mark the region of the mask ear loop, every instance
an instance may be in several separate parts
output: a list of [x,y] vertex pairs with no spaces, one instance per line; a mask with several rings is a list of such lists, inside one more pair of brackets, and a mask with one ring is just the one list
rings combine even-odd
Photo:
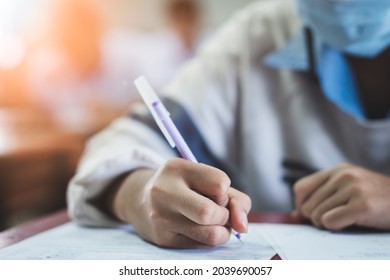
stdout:
[[318,82],[318,79],[316,71],[317,66],[316,64],[316,60],[314,48],[314,38],[312,30],[309,27],[305,26],[304,29],[304,33],[306,46],[306,50],[309,64],[309,70],[310,74],[315,81]]

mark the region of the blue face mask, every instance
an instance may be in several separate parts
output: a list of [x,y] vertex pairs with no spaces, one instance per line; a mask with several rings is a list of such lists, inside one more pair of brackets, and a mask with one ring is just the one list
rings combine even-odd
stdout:
[[338,50],[354,55],[364,57],[372,57],[381,53],[386,47],[390,45],[390,0],[296,0],[299,13],[304,24],[312,29],[321,42],[326,43]]

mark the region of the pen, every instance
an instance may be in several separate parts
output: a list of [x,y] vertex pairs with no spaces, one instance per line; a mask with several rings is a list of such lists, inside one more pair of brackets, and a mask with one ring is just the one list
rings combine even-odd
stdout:
[[[148,82],[145,77],[141,76],[135,80],[135,84],[141,96],[151,113],[157,124],[172,148],[176,147],[180,154],[182,158],[189,160],[193,162],[198,163],[196,158],[188,146],[170,117],[170,114],[161,101],[151,86]],[[232,234],[238,238],[241,242],[241,235],[232,229]]]

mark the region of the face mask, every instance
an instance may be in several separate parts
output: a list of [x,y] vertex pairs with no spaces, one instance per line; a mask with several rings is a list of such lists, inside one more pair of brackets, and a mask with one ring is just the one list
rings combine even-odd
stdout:
[[304,24],[312,29],[321,42],[326,43],[339,50],[354,55],[364,57],[372,57],[377,55],[390,45],[390,0],[296,0],[299,14]]

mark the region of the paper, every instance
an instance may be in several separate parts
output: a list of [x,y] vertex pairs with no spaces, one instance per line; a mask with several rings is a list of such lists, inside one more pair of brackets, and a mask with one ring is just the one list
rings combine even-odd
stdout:
[[138,260],[195,259],[205,260],[210,259],[223,260],[227,259],[231,260],[236,259],[270,259],[275,255],[275,251],[261,236],[258,232],[258,225],[254,224],[250,224],[248,234],[244,234],[241,242],[233,236],[227,244],[210,249],[182,250],[163,249],[143,241],[134,231],[131,227],[124,227],[119,229],[95,228],[85,228],[77,226],[75,223],[70,222],[0,250],[0,259],[5,260],[56,259],[65,260],[69,259],[88,260],[120,260],[133,259]]
[[323,230],[307,225],[264,224],[263,229],[260,233],[274,248],[282,259],[309,260],[338,260],[342,259],[355,260],[390,260],[390,233],[380,232],[375,232],[366,230],[362,231],[332,232]]

